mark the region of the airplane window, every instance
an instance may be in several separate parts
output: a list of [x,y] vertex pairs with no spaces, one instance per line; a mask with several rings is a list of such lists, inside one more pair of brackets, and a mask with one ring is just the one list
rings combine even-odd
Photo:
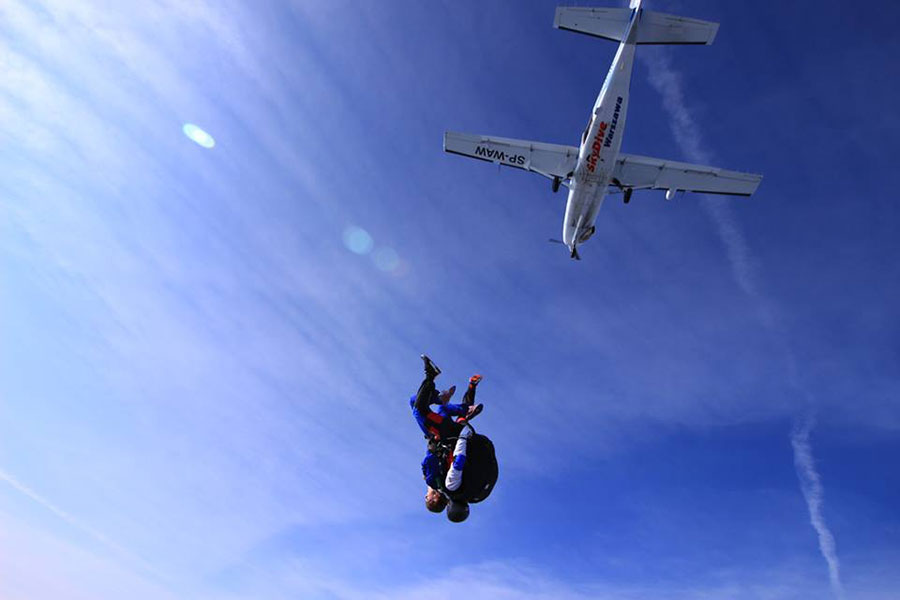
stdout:
[[589,132],[593,121],[593,118],[590,119],[584,131],[582,138],[582,143],[583,145],[586,140]]

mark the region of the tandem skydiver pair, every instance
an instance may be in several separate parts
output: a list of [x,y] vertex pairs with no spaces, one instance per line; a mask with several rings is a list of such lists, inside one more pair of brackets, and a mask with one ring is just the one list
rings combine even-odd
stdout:
[[439,514],[446,508],[448,519],[454,522],[463,522],[469,516],[469,504],[482,501],[490,494],[498,477],[498,467],[492,442],[485,436],[477,433],[469,422],[482,411],[483,405],[474,403],[477,386],[482,379],[481,375],[472,375],[461,404],[451,404],[450,400],[455,392],[455,385],[439,393],[435,385],[435,378],[442,372],[428,356],[422,355],[425,376],[416,394],[410,398],[410,406],[415,419],[427,439],[427,450],[421,466],[427,489],[425,496],[426,509]]

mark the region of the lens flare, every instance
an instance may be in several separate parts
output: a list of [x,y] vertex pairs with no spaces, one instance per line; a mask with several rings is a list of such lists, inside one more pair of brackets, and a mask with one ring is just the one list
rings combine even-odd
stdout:
[[196,125],[189,123],[185,123],[182,128],[185,135],[194,142],[203,147],[209,149],[214,147],[215,142],[212,136]]
[[374,242],[370,234],[365,230],[357,226],[348,226],[343,233],[343,240],[346,247],[351,251],[357,254],[364,255],[370,253],[373,247]]
[[381,247],[374,252],[372,258],[377,268],[386,272],[394,272],[398,267],[400,262],[398,254],[392,248],[386,247]]

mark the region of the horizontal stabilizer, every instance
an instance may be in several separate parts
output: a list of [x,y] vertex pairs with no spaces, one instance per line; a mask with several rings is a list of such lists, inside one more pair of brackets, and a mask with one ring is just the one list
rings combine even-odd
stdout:
[[643,10],[638,25],[637,44],[688,44],[709,45],[713,43],[719,27],[718,23],[671,15],[653,11]]
[[592,8],[570,7],[557,7],[554,23],[555,28],[587,34],[592,36],[619,42],[623,41],[633,11],[629,9],[617,8]]
[[661,189],[701,193],[749,196],[755,192],[763,176],[710,167],[634,155],[620,154],[617,159],[617,163],[613,173],[613,183],[623,188],[642,189]]
[[[636,27],[636,36],[632,38],[636,44],[695,44],[708,45],[713,43],[719,26],[717,23],[641,9]],[[556,28],[572,31],[618,42],[624,41],[634,11],[628,9],[606,8],[557,7],[554,24]]]
[[444,151],[537,173],[547,177],[565,179],[571,174],[575,167],[579,151],[576,147],[513,139],[452,132],[445,132],[444,137]]

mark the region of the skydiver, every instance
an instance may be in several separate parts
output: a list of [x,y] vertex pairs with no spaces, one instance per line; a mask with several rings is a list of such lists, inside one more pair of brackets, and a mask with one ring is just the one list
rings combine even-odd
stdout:
[[469,516],[469,503],[481,502],[489,496],[498,478],[498,466],[493,444],[486,436],[476,433],[469,423],[465,422],[455,444],[451,455],[449,451],[448,440],[438,441],[433,439],[429,443],[428,453],[423,463],[423,476],[428,487],[425,498],[428,510],[439,513],[446,507],[448,519],[453,522],[462,522]]
[[447,507],[447,518],[453,522],[462,522],[469,516],[469,506],[465,499],[457,494],[462,486],[468,442],[475,430],[465,421],[463,427],[457,439],[446,476],[442,479],[443,471],[439,456],[433,452],[432,442],[429,443],[429,449],[423,462],[423,476],[428,486],[425,497],[426,508],[431,512],[440,513]]
[[[444,491],[454,492],[462,484],[462,474],[465,463],[467,442],[473,431],[466,423],[479,414],[483,408],[482,404],[474,405],[476,388],[482,377],[477,374],[471,377],[461,405],[448,403],[455,391],[455,386],[438,393],[433,380],[442,372],[427,356],[423,355],[425,377],[416,395],[410,399],[413,416],[429,440],[428,449],[422,463],[422,473],[428,487],[425,497],[426,508],[432,512],[441,513],[448,504],[448,498]],[[452,459],[444,479],[444,469],[439,457],[438,446],[441,440],[447,440],[457,438]],[[452,502],[447,517],[456,522],[464,520],[468,515],[468,505],[464,502]],[[436,411],[430,409],[431,404],[438,404]]]

